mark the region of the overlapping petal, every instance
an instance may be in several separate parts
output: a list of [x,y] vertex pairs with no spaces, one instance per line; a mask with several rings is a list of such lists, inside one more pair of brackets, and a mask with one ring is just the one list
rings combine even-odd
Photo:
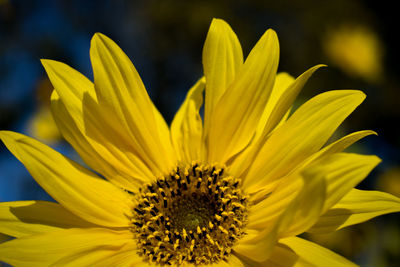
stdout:
[[49,232],[67,228],[82,228],[93,227],[94,225],[89,223],[70,212],[57,203],[45,201],[19,201],[15,202],[4,202],[0,203],[0,233],[15,237],[19,237],[36,234]]
[[230,158],[245,148],[249,143],[253,137],[273,87],[277,70],[279,55],[279,46],[276,34],[273,30],[268,30],[260,39],[251,51],[245,62],[236,75],[235,79],[219,100],[217,104],[214,108],[213,117],[211,118],[209,131],[206,134],[206,143],[208,151],[208,160],[211,162],[219,162],[224,163]]
[[348,193],[336,204],[320,217],[318,221],[308,232],[313,233],[327,233],[335,231],[348,226],[360,223],[381,215],[400,211],[400,199],[387,193],[378,191],[368,191],[353,189]]
[[137,253],[137,247],[135,243],[128,240],[120,242],[116,242],[115,244],[106,244],[104,245],[100,244],[80,250],[68,255],[63,257],[55,262],[52,266],[99,266],[124,266],[128,267],[137,266],[151,266],[148,262],[144,261],[142,257]]
[[318,221],[323,208],[327,192],[326,190],[327,186],[325,179],[317,176],[309,175],[305,172],[300,174],[303,184],[303,185],[296,198],[286,207],[279,224],[279,238],[299,235],[307,230]]
[[341,90],[337,91],[330,91],[316,96],[301,106],[288,120],[272,133],[268,139],[262,146],[259,152],[255,158],[242,184],[249,192],[253,192],[276,179],[284,176],[294,169],[302,162],[321,148],[336,129],[343,121],[363,100],[365,96],[362,92],[353,90]]
[[249,208],[249,215],[247,227],[250,229],[261,230],[278,218],[286,209],[297,197],[302,189],[304,185],[304,181],[301,176],[295,175],[297,176],[288,176],[279,181],[279,184],[275,186],[274,190],[268,194],[260,201],[253,200],[253,204]]
[[205,122],[204,124],[205,134],[207,134],[209,130],[211,120],[214,115],[213,112],[219,100],[229,86],[230,86],[243,63],[243,54],[241,46],[237,37],[228,24],[224,21],[220,19],[213,19],[210,26],[203,49],[203,56],[202,58],[205,78],[207,82],[205,96],[204,118]]
[[365,137],[371,135],[376,135],[376,132],[369,130],[364,130],[362,131],[358,131],[347,135],[326,146],[312,155],[303,162],[298,168],[300,169],[306,167],[314,161],[321,158],[326,157],[335,153],[341,152],[356,142]]
[[[128,230],[117,231],[104,228],[91,228],[85,229],[74,228],[61,230],[48,233],[33,235],[22,237],[0,244],[0,260],[11,264],[15,266],[50,266],[65,257],[69,257],[73,255],[79,255],[82,251],[86,251],[90,250],[95,251],[99,249],[96,254],[97,257],[102,256],[107,257],[117,253],[120,248],[132,242],[132,233]],[[92,255],[87,255],[87,257],[83,257],[82,261],[89,260]]]
[[297,266],[295,265],[298,260],[299,256],[294,253],[290,248],[285,245],[278,243],[274,246],[274,247],[269,258],[266,260],[262,262],[258,262],[250,259],[243,256],[242,255],[238,256],[244,265],[244,266],[249,267],[266,267],[264,266],[273,267],[290,267]]
[[90,167],[110,180],[120,186],[134,192],[138,185],[149,180],[152,176],[151,170],[144,164],[138,156],[132,154],[128,136],[115,123],[115,119],[112,114],[105,112],[101,108],[97,103],[97,97],[94,91],[93,83],[81,74],[67,65],[56,61],[48,60],[41,60],[55,89],[52,94],[51,103],[52,112],[58,127],[66,140],[70,143],[82,158]]
[[[288,112],[293,104],[298,95],[306,83],[315,71],[324,66],[325,65],[318,65],[311,68],[302,74],[292,83],[279,95],[275,98],[269,100],[266,108],[270,108],[270,112],[269,110],[265,110],[263,116],[269,118],[265,120],[265,124],[260,134],[265,137],[269,134],[271,130],[275,128],[282,119]],[[268,111],[270,113],[265,114]]]
[[74,214],[92,223],[105,226],[116,227],[124,227],[129,225],[129,221],[126,216],[130,214],[132,209],[132,204],[128,194],[106,181],[100,178],[93,173],[45,145],[33,139],[21,134],[5,131],[0,131],[0,137],[9,150],[22,162],[41,187],[47,191],[53,198]]
[[172,143],[175,149],[175,152],[179,160],[186,163],[190,163],[194,160],[197,160],[201,158],[201,153],[203,145],[202,141],[203,127],[202,121],[199,110],[203,102],[203,94],[205,83],[205,79],[201,78],[188,92],[185,100],[176,114],[171,124],[171,135]]
[[[96,262],[101,266],[113,266],[130,267],[134,266],[147,267],[154,266],[146,260],[137,253],[133,246],[129,245],[127,245],[117,252],[110,256],[102,259],[101,262]],[[93,266],[97,266],[95,262]]]
[[343,266],[353,267],[358,266],[341,256],[333,252],[314,243],[298,237],[289,237],[280,240],[279,243],[285,245],[289,248],[299,257],[294,266],[329,266],[336,267]]
[[255,135],[250,145],[235,160],[234,164],[232,164],[231,171],[238,176],[243,176],[244,173],[253,162],[255,157],[258,155],[259,151],[268,138],[271,131],[279,125],[284,123],[288,116],[294,101],[301,90],[313,73],[324,65],[318,65],[311,68],[295,79],[291,76],[285,73],[279,73],[276,77],[275,83],[270,96],[259,121]]
[[248,230],[245,236],[240,239],[240,241],[235,244],[233,248],[234,253],[239,255],[252,261],[258,262],[262,262],[267,260],[270,256],[277,241],[278,229],[278,224],[276,223],[272,225],[269,225],[262,230]]
[[380,161],[379,157],[373,156],[368,156],[350,153],[337,153],[320,160],[308,167],[306,171],[308,176],[316,176],[326,180],[327,188],[325,203],[322,212],[326,211],[335,204],[354,187],[365,178]]
[[169,129],[163,118],[161,116],[150,99],[144,86],[135,68],[132,63],[123,51],[109,38],[97,32],[92,39],[90,53],[93,68],[95,89],[99,105],[104,111],[113,114],[115,123],[118,123],[118,128],[129,134],[131,146],[135,149],[133,153],[139,156],[146,165],[157,175],[170,171],[171,167],[176,164],[176,158],[171,143]]
[[[276,107],[277,103],[284,93],[295,80],[292,76],[287,73],[278,73],[275,80],[275,83],[272,90],[271,94],[265,107],[262,115],[259,121],[254,139],[258,140],[264,131],[265,126],[267,123],[270,117],[272,110]],[[287,110],[287,116],[289,110]]]

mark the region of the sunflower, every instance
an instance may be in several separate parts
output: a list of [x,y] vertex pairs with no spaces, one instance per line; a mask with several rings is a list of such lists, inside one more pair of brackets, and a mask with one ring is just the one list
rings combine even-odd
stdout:
[[[191,88],[169,127],[151,101],[138,74],[130,60],[114,42],[102,34],[95,34],[91,42],[90,53],[94,76],[93,83],[71,67],[53,60],[41,60],[55,89],[51,97],[53,115],[61,133],[79,154],[87,166],[82,166],[36,140],[18,133],[2,131],[0,135],[7,148],[21,161],[36,180],[57,202],[23,201],[0,203],[0,232],[15,238],[0,245],[0,260],[16,266],[143,266],[173,265],[184,266],[284,266],[301,265],[338,266],[354,264],[331,251],[299,237],[302,233],[327,233],[365,221],[376,216],[400,210],[400,199],[382,192],[353,189],[381,161],[375,156],[341,152],[360,138],[376,133],[368,130],[352,133],[328,145],[327,141],[342,122],[366,98],[362,92],[354,90],[329,91],[316,96],[290,114],[291,106],[302,87],[320,65],[313,67],[295,79],[285,73],[277,73],[279,46],[276,33],[268,29],[244,60],[240,43],[229,25],[222,20],[213,19],[203,49],[204,76]],[[204,97],[204,116],[200,115]]]

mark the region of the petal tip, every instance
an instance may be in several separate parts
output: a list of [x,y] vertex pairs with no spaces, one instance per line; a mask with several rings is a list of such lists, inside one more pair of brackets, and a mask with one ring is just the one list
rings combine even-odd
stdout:
[[47,73],[53,69],[58,66],[59,67],[61,67],[66,64],[63,63],[55,60],[49,59],[40,59],[42,65]]
[[228,23],[224,20],[220,18],[213,18],[211,24],[211,25],[216,24],[224,25],[228,25]]
[[6,130],[0,130],[0,140],[1,138],[4,142],[4,139],[8,139],[9,138],[11,133],[15,133],[14,132]]
[[95,47],[97,43],[104,43],[105,40],[108,39],[105,35],[99,32],[96,32],[93,36],[91,40],[91,47]]

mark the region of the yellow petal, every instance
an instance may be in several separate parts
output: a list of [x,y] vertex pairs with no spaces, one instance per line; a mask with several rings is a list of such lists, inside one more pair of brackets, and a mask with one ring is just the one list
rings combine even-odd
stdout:
[[[100,261],[89,266],[107,266],[130,267],[135,266],[144,267],[149,267],[154,266],[154,265],[148,262],[144,257],[139,255],[133,246],[129,244],[122,249],[111,256],[103,259]],[[74,266],[83,266],[78,264],[77,264]],[[66,266],[61,264],[60,266]]]
[[232,165],[231,171],[238,176],[242,176],[251,164],[262,146],[268,138],[271,131],[276,127],[286,121],[293,103],[298,94],[311,76],[316,70],[324,65],[318,65],[312,68],[311,68],[295,79],[291,76],[285,73],[279,73],[276,77],[275,83],[270,97],[264,110],[257,127],[256,133],[249,147],[235,159]]
[[92,223],[105,226],[118,227],[125,227],[129,225],[129,221],[125,216],[131,213],[132,207],[131,201],[128,194],[69,159],[45,145],[33,139],[21,134],[7,131],[0,131],[0,137],[6,146],[25,166],[38,183],[44,189],[58,202],[67,209],[76,215]]
[[289,238],[280,239],[278,242],[287,246],[296,253],[299,258],[295,266],[319,266],[334,267],[349,266],[353,267],[358,265],[353,263],[341,256],[335,253],[312,242],[296,237],[287,237]]
[[336,153],[318,161],[306,168],[305,172],[311,176],[316,176],[326,180],[327,187],[326,198],[322,212],[326,211],[335,204],[345,195],[368,175],[376,166],[381,160],[375,156],[370,156],[348,153]]
[[[218,261],[218,262],[207,265],[209,267],[225,267],[238,266],[242,266],[240,265],[233,265],[230,263],[226,261]],[[188,264],[183,266],[187,267],[194,267],[197,265],[191,264]]]
[[276,33],[272,30],[268,30],[260,39],[250,53],[241,69],[239,71],[234,81],[221,97],[214,109],[213,115],[210,122],[210,128],[206,137],[208,152],[208,158],[210,162],[219,162],[223,163],[246,147],[254,135],[260,119],[272,90],[275,80],[279,57],[279,45]]
[[89,227],[93,227],[93,225],[83,220],[67,210],[57,203],[45,201],[18,201],[16,202],[4,202],[0,203],[0,232],[14,237],[18,237],[35,234],[49,232],[66,228],[72,228],[77,227],[82,228]]
[[239,267],[245,267],[245,265],[239,258],[232,254],[228,257],[227,262],[228,265],[226,266]]
[[[308,80],[315,71],[325,65],[318,65],[311,68],[298,77],[294,82],[289,85],[275,101],[274,105],[272,106],[265,124],[262,131],[262,135],[266,136],[271,130],[275,128],[285,115],[293,104],[298,95]],[[270,100],[267,104],[269,105]]]
[[297,266],[296,264],[299,260],[299,256],[295,253],[288,247],[282,244],[278,243],[274,248],[274,249],[271,255],[266,263],[260,267],[264,266],[279,267],[290,267]]
[[326,193],[326,184],[324,179],[315,175],[310,175],[307,173],[300,173],[303,185],[300,191],[296,197],[285,210],[279,224],[279,237],[295,236],[304,232],[317,222],[320,216],[325,201]]
[[368,191],[353,189],[340,200],[340,201],[328,210],[325,214],[321,216],[319,220],[308,232],[315,233],[328,233],[352,225],[360,223],[381,215],[396,212],[400,212],[400,199],[387,193],[378,191]]
[[127,157],[128,153],[124,153],[129,142],[129,138],[121,129],[109,122],[115,121],[114,117],[111,121],[109,113],[104,117],[106,113],[102,112],[98,106],[93,84],[85,77],[81,74],[67,65],[56,61],[48,60],[41,60],[55,89],[51,98],[51,106],[54,118],[58,127],[66,140],[72,145],[88,166],[119,186],[134,192],[139,184],[148,181],[148,177],[151,177],[151,171],[136,157]]
[[270,117],[272,111],[275,107],[278,101],[289,87],[295,80],[292,76],[287,73],[278,73],[275,80],[275,83],[272,90],[271,94],[265,107],[262,115],[258,124],[256,132],[255,140],[258,140],[261,135],[262,134],[267,123]]
[[[107,112],[101,105],[95,102],[91,98],[87,97],[83,99],[83,111],[85,119],[85,138],[89,139],[95,150],[105,160],[109,162],[104,167],[109,167],[105,176],[109,180],[121,187],[129,189],[133,192],[137,191],[137,187],[154,179],[154,172],[159,168],[152,169],[146,163],[142,156],[136,152],[135,144],[121,125],[120,122],[113,117],[111,112]],[[101,162],[97,164],[103,164]]]
[[199,110],[203,102],[203,93],[206,79],[202,78],[189,90],[185,100],[176,114],[171,124],[171,137],[174,148],[179,160],[190,164],[194,160],[199,160],[201,156],[202,142],[202,130],[203,132],[202,120],[199,113]]
[[85,229],[73,228],[71,229],[65,229],[49,233],[27,236],[16,239],[0,244],[0,260],[16,266],[48,266],[67,256],[76,254],[91,249],[102,248],[102,252],[108,252],[106,248],[115,253],[117,249],[132,242],[132,233],[128,230],[117,231],[104,228],[91,228]]
[[271,223],[270,222],[278,217],[285,211],[292,201],[296,198],[298,194],[301,190],[303,186],[303,180],[301,177],[287,176],[279,181],[279,183],[274,190],[267,195],[265,199],[254,205],[250,205],[249,214],[247,227],[250,229],[261,230]]
[[156,173],[156,175],[170,171],[172,167],[176,165],[176,158],[172,146],[168,127],[150,99],[138,74],[132,63],[123,51],[109,38],[97,32],[92,39],[90,53],[93,68],[95,88],[99,105],[103,109],[113,115],[120,125],[131,137],[131,143],[136,149],[134,153],[141,157],[146,164]]
[[274,225],[270,225],[266,227],[261,231],[248,229],[246,232],[246,235],[241,238],[234,246],[233,249],[234,253],[238,255],[243,256],[253,261],[260,262],[267,260],[275,245],[277,241],[277,232],[279,224],[277,223]]
[[326,92],[316,96],[304,104],[283,124],[279,128],[275,130],[264,144],[255,158],[253,163],[246,177],[244,178],[243,185],[250,193],[271,182],[275,179],[279,179],[295,169],[300,163],[319,150],[325,143],[336,129],[342,122],[363,100],[365,96],[361,91],[347,90],[341,90]]
[[[292,171],[292,173],[299,172],[307,168],[314,161],[333,154],[342,151],[351,145],[359,140],[364,137],[373,134],[377,135],[374,131],[366,130],[352,133],[332,143],[315,153],[309,157]],[[266,194],[269,194],[279,180],[269,184],[263,187],[259,188],[257,192],[252,195],[252,199],[258,200],[260,199],[264,199]],[[242,173],[240,170],[240,165],[234,165],[230,172],[234,171],[239,173],[238,176]],[[242,154],[250,154],[246,152]],[[238,158],[243,156],[241,154]]]
[[137,252],[136,243],[127,241],[129,242],[121,242],[114,245],[104,245],[98,244],[92,247],[71,253],[57,261],[52,266],[98,266],[124,266],[128,267],[135,266],[150,266],[149,262],[145,262],[145,258],[139,255]]
[[377,133],[373,131],[369,130],[362,130],[364,131],[359,131],[349,134],[330,144],[326,146],[322,149],[312,155],[306,160],[303,162],[299,168],[305,167],[317,159],[331,155],[335,153],[341,152],[350,146],[354,143],[363,138],[370,135],[377,135]]
[[[87,94],[92,98],[96,100],[97,99],[92,82],[83,75],[74,69],[65,64],[61,62],[46,59],[42,59],[41,62],[54,88],[57,92],[60,98],[64,100],[65,104],[70,112],[74,114],[82,114],[82,100],[84,95]],[[83,123],[83,119],[81,115],[75,119],[80,123]]]
[[271,254],[268,258],[268,259],[262,262],[256,262],[244,257],[243,255],[239,256],[240,260],[244,263],[244,266],[249,267],[266,267],[264,266],[271,267],[290,267],[297,266],[295,265],[299,258],[291,249],[284,245],[277,243],[273,249]]
[[203,63],[204,73],[206,80],[205,105],[204,109],[205,125],[205,131],[208,132],[210,120],[213,116],[213,111],[220,98],[234,79],[239,69],[243,63],[243,53],[238,38],[229,25],[224,21],[220,19],[213,19],[208,32],[204,46],[202,59]]
[[325,147],[320,151],[321,156],[324,155],[332,154],[334,153],[341,152],[354,143],[363,138],[370,135],[377,135],[377,133],[373,131],[369,130],[362,130],[364,131],[359,131],[355,132],[343,137],[340,139]]

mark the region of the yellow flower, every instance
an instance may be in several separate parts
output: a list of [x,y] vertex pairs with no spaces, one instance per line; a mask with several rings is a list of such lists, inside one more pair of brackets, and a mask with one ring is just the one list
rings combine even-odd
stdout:
[[376,33],[366,27],[358,26],[342,26],[341,28],[329,30],[323,41],[323,49],[333,64],[342,69],[347,74],[355,77],[364,79],[369,82],[377,82],[382,78],[383,70],[383,46]]
[[384,190],[394,195],[395,196],[400,197],[400,166],[396,165],[392,167],[391,167],[384,172],[378,179],[377,188]]
[[49,108],[45,106],[41,106],[34,114],[29,123],[29,130],[33,136],[45,143],[53,143],[60,140],[61,137],[58,129],[54,121],[53,117]]
[[47,144],[55,143],[61,140],[61,134],[57,127],[50,109],[50,96],[53,90],[53,87],[47,78],[39,81],[37,88],[37,107],[33,114],[28,123],[28,131],[34,138],[39,140]]
[[[21,134],[3,131],[0,135],[6,146],[26,167],[35,179],[57,202],[27,201],[0,203],[0,232],[17,238],[0,245],[0,260],[19,266],[151,266],[167,264],[186,266],[202,265],[221,266],[290,266],[294,264],[329,266],[354,265],[343,257],[297,236],[305,232],[325,233],[365,221],[379,215],[400,210],[400,200],[386,193],[353,189],[381,161],[376,157],[341,152],[347,147],[361,138],[375,133],[371,131],[354,132],[324,147],[326,142],[340,124],[366,97],[362,92],[351,90],[331,91],[315,96],[289,116],[289,109],[306,81],[319,66],[314,67],[295,79],[284,73],[277,74],[279,46],[275,32],[269,29],[257,43],[244,62],[241,47],[235,34],[224,21],[215,19],[212,23],[203,50],[204,76],[192,87],[169,128],[151,101],[136,70],[128,58],[116,44],[102,34],[94,34],[90,52],[94,75],[94,83],[63,63],[47,60],[42,62],[55,89],[52,95],[52,107],[56,122],[63,135],[93,171],[81,166],[45,145]],[[204,122],[199,113],[205,91]]]

